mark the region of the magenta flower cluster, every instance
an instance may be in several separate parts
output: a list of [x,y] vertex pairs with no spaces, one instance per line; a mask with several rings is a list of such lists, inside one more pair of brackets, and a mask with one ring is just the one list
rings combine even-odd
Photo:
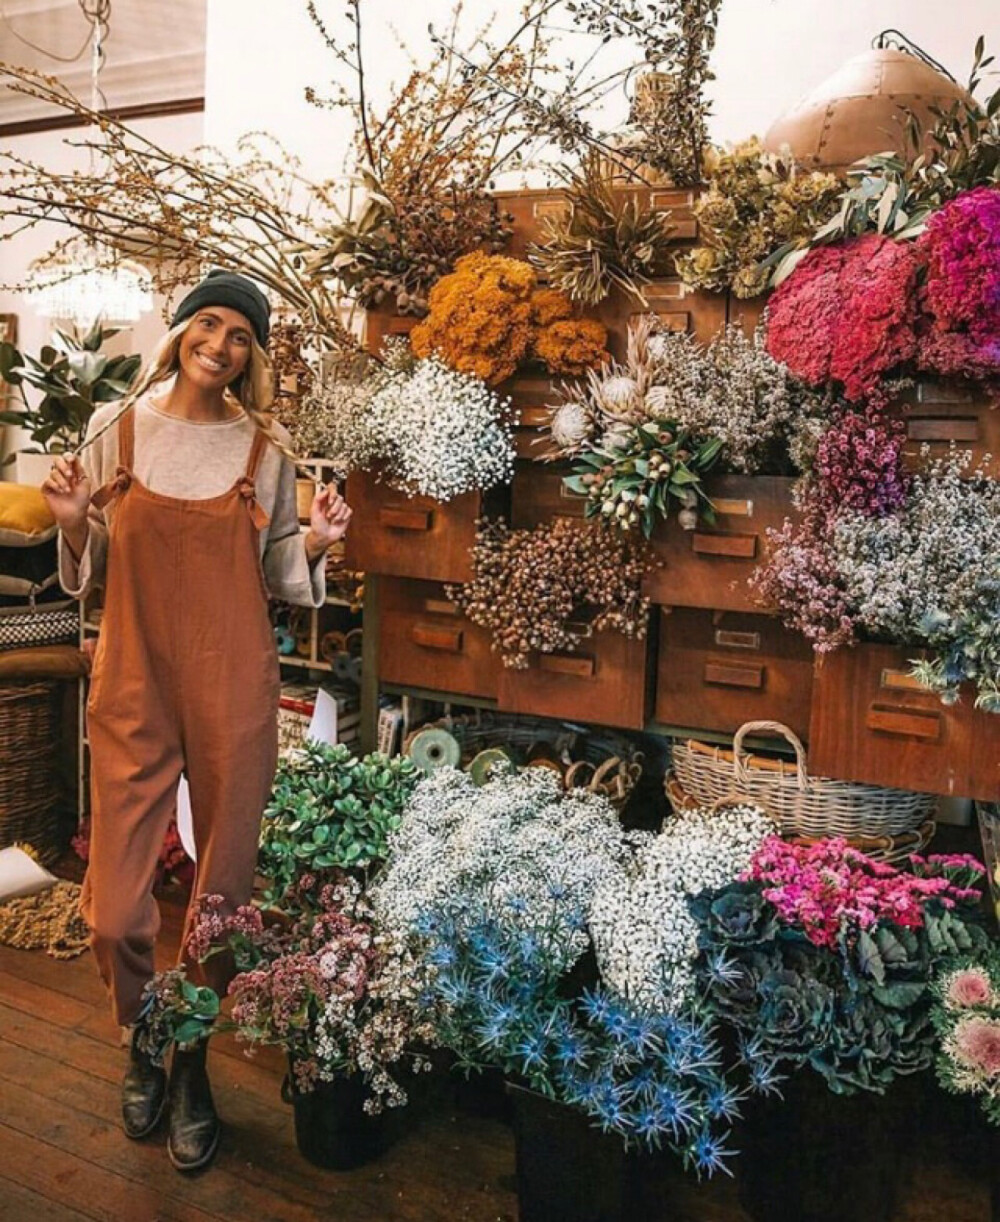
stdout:
[[880,402],[870,401],[864,409],[844,412],[833,422],[819,441],[814,466],[820,510],[831,515],[844,510],[882,517],[899,509],[905,504],[910,482],[903,468],[903,449],[905,427],[902,421],[885,415]]
[[941,363],[962,360],[962,366],[952,372],[1000,373],[1000,190],[987,186],[962,193],[933,214],[917,244],[927,267],[922,303],[932,322],[920,364],[940,371]]
[[972,858],[935,859],[911,858],[912,873],[877,861],[850,847],[844,839],[828,839],[809,846],[793,845],[776,836],[768,838],[758,850],[744,878],[765,884],[764,897],[774,906],[782,922],[800,928],[812,944],[835,949],[842,933],[872,928],[882,920],[913,929],[923,927],[925,905],[933,899],[947,907],[980,897],[978,889],[965,884],[983,868]]
[[847,398],[853,401],[864,398],[877,387],[886,374],[917,356],[917,285],[920,262],[915,246],[877,234],[869,234],[842,244],[814,248],[773,295],[768,306],[767,350],[810,386],[833,382],[841,385]]

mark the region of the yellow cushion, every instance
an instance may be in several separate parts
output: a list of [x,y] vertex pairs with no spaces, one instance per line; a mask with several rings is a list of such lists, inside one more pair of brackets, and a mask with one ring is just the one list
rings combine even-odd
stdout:
[[29,546],[46,541],[56,533],[57,527],[40,489],[32,486],[0,481],[0,545],[15,546]]

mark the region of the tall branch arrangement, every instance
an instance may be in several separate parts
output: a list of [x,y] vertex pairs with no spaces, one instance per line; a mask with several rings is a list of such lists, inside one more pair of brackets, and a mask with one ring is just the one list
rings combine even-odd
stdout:
[[[322,350],[354,351],[357,342],[341,321],[338,286],[331,278],[310,269],[308,256],[323,247],[320,225],[333,208],[328,187],[307,182],[298,172],[294,161],[267,136],[245,136],[233,161],[206,147],[184,155],[167,150],[128,125],[94,111],[63,88],[57,80],[20,67],[0,63],[0,79],[14,91],[54,106],[91,124],[94,134],[67,143],[94,152],[94,169],[89,172],[61,172],[8,150],[0,154],[0,215],[15,219],[12,233],[55,221],[93,241],[111,262],[125,254],[148,264],[157,288],[164,293],[198,278],[206,264],[243,272],[267,287],[275,298],[302,321],[311,342]],[[292,192],[301,192],[304,204],[292,204]]]

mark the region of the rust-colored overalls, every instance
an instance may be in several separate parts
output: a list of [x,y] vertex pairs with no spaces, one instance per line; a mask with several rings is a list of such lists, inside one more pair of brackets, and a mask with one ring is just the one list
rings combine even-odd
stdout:
[[[221,894],[232,908],[250,901],[261,815],[269,795],[277,760],[277,718],[280,678],[259,553],[259,532],[269,521],[254,497],[254,481],[267,439],[257,431],[245,474],[225,494],[196,501],[163,496],[147,488],[134,477],[134,410],[129,409],[119,421],[117,478],[93,496],[96,507],[118,498],[110,526],[104,614],[86,709],[91,755],[91,835],[89,865],[83,887],[82,912],[92,932],[91,944],[118,1022],[127,1026],[139,1013],[143,988],[154,971],[153,948],[160,921],[152,891],[158,855],[173,812],[181,772],[188,777],[198,862],[192,895]],[[190,974],[224,993],[229,977],[228,956],[216,956]]]

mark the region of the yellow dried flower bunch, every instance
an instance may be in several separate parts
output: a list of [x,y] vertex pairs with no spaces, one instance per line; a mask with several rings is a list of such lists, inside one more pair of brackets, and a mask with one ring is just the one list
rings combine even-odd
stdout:
[[715,149],[705,160],[705,176],[709,186],[694,207],[703,243],[675,260],[680,274],[689,286],[718,292],[730,287],[738,298],[749,298],[761,294],[768,286],[771,268],[759,266],[773,251],[792,241],[806,245],[816,230],[839,210],[844,185],[834,174],[799,171],[790,155],[780,156],[767,152],[755,136],[726,151]]
[[591,319],[573,319],[573,306],[563,294],[551,289],[539,289],[536,274],[526,261],[476,252],[459,259],[454,272],[441,278],[429,292],[429,315],[412,330],[410,338],[414,354],[421,358],[436,354],[451,367],[477,376],[493,387],[511,377],[521,365],[533,358],[542,361],[553,374],[577,375],[607,359],[605,327]]

